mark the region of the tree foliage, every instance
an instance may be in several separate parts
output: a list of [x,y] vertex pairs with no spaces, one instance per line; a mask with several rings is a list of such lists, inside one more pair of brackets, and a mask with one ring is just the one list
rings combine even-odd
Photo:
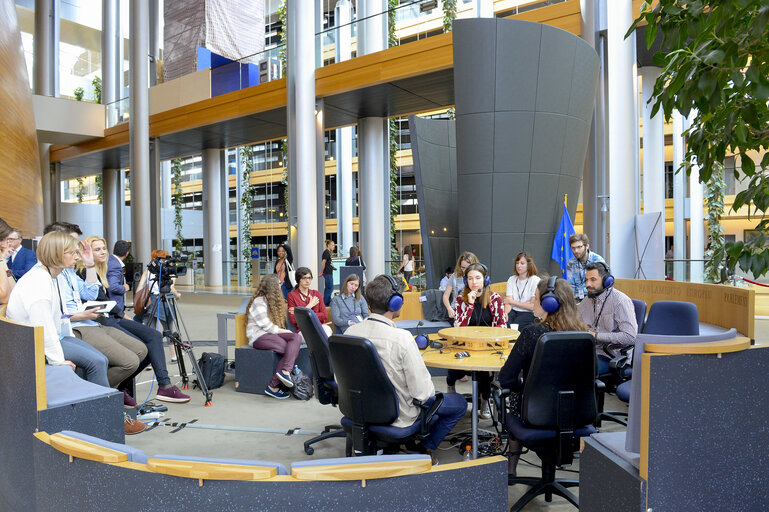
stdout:
[[182,214],[183,204],[182,177],[182,159],[178,158],[172,160],[172,201],[174,208],[174,224],[176,236],[174,240],[174,247],[177,252],[181,253],[184,247],[183,243],[184,239],[183,234],[183,218]]
[[709,246],[705,254],[705,279],[710,282],[717,282],[721,281],[721,275],[726,254],[725,247],[724,231],[721,220],[724,209],[724,190],[726,186],[724,180],[724,170],[722,164],[716,164],[715,168],[710,180],[704,186],[704,196],[708,214],[707,225]]
[[239,149],[242,168],[241,181],[241,196],[240,203],[241,215],[240,232],[241,244],[241,259],[245,261],[245,270],[246,282],[250,283],[252,278],[251,259],[252,239],[251,232],[252,210],[256,189],[251,183],[251,174],[253,170],[253,146],[243,146]]
[[443,0],[443,32],[451,32],[453,28],[453,22],[457,16],[457,0]]
[[661,51],[654,55],[654,63],[663,70],[654,87],[652,116],[661,108],[668,120],[676,109],[685,117],[694,112],[693,121],[687,132],[688,143],[685,161],[696,161],[700,168],[700,182],[708,183],[727,155],[739,155],[742,167],[734,170],[735,179],[748,181],[748,188],[736,195],[732,210],[747,206],[750,217],[759,219],[757,228],[760,234],[749,242],[727,243],[728,265],[732,270],[737,263],[743,271],[751,271],[756,278],[769,270],[769,250],[766,246],[769,224],[767,213],[769,206],[769,106],[769,4],[766,0],[647,0],[627,35],[631,35],[641,22],[647,22],[646,41],[648,48],[659,38],[661,42]]

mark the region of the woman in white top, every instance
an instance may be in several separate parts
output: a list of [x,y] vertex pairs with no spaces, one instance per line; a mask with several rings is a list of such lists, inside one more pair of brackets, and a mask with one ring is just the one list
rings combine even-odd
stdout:
[[456,297],[462,293],[464,286],[464,275],[465,271],[471,264],[478,263],[478,258],[473,252],[466,251],[461,253],[458,259],[454,270],[454,274],[450,277],[444,291],[442,299],[443,304],[447,311],[451,324],[455,316]]
[[536,321],[533,313],[536,289],[540,279],[537,275],[537,269],[530,255],[525,252],[520,252],[515,259],[515,274],[507,280],[506,296],[504,300],[505,311],[508,315],[508,324],[518,324],[517,330],[521,330]]
[[78,241],[68,234],[60,232],[52,232],[43,236],[37,246],[37,264],[21,278],[12,291],[8,303],[6,314],[9,319],[28,325],[43,326],[45,359],[49,365],[70,366],[74,371],[78,366],[85,371],[86,380],[109,388],[107,376],[108,360],[104,355],[83,341],[73,337],[69,325],[69,315],[62,315],[64,300],[56,278],[64,268],[71,268],[79,258],[78,251]]
[[397,272],[401,272],[402,271],[407,284],[410,284],[410,279],[413,274],[414,269],[412,247],[409,245],[404,248],[403,254],[402,263]]
[[246,334],[250,345],[256,349],[271,350],[282,355],[277,367],[276,371],[265,390],[266,395],[280,399],[288,398],[289,394],[279,388],[281,383],[288,388],[292,388],[293,384],[290,373],[294,366],[302,342],[300,335],[285,328],[286,324],[287,307],[280,288],[280,281],[277,274],[269,274],[262,278],[258,288],[247,308],[247,318]]

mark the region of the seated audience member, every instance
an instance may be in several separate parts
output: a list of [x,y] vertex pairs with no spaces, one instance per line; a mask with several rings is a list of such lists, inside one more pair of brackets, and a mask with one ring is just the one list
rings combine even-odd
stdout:
[[37,252],[38,263],[23,276],[11,292],[6,313],[9,319],[28,325],[44,326],[44,350],[47,363],[51,365],[67,365],[75,369],[80,366],[85,372],[87,381],[109,388],[107,376],[107,358],[97,350],[71,335],[68,315],[63,315],[62,309],[63,303],[56,278],[64,268],[73,266],[77,260],[78,241],[66,234],[57,232],[45,234],[38,243]]
[[444,272],[444,276],[441,280],[439,284],[439,290],[444,291],[448,285],[454,269],[451,267],[447,267]]
[[[147,356],[141,362],[130,378],[139,374],[147,365],[151,364],[158,382],[158,389],[156,399],[167,402],[182,403],[189,402],[190,397],[171,384],[163,351],[163,337],[157,330],[130,319],[123,317],[123,308],[117,305],[110,312],[95,319],[100,325],[116,328],[123,332],[140,340],[147,347]],[[108,256],[106,240],[100,237],[90,236],[83,241],[91,246],[97,278],[99,283],[97,301],[109,301],[107,288],[105,284],[109,281]],[[80,262],[78,274],[81,278],[85,278],[86,266]],[[125,390],[126,400],[128,406],[137,406]]]
[[276,253],[278,258],[274,267],[274,273],[278,275],[281,282],[281,289],[285,300],[287,298],[288,294],[294,287],[295,283],[293,283],[290,277],[290,271],[294,271],[293,262],[294,259],[291,248],[288,244],[281,244],[276,248]]
[[[82,260],[85,280],[80,278],[71,267],[63,269],[56,278],[65,312],[70,315],[70,325],[74,334],[107,357],[109,363],[107,373],[110,386],[116,388],[136,371],[140,363],[147,356],[147,348],[143,343],[134,337],[114,327],[99,324],[96,320],[102,315],[93,309],[85,310],[84,302],[98,298],[99,283],[91,247],[84,240],[80,245],[80,258],[75,258]],[[124,399],[126,406],[134,403],[124,390]]]
[[508,279],[506,288],[505,309],[509,324],[517,324],[519,331],[534,322],[533,306],[535,291],[540,280],[537,274],[537,269],[530,255],[525,252],[520,252],[515,259],[515,274]]
[[447,284],[443,294],[442,301],[448,313],[449,318],[453,321],[455,317],[456,297],[462,293],[464,286],[464,274],[469,265],[478,262],[478,259],[474,253],[467,251],[461,253],[457,261],[454,271]]
[[114,245],[113,250],[113,254],[108,257],[106,265],[106,281],[102,279],[102,285],[107,285],[107,293],[109,300],[114,300],[121,315],[125,308],[125,294],[130,288],[125,279],[125,264],[123,263],[130,251],[131,246],[130,242],[123,240],[119,240]]
[[13,272],[13,276],[17,281],[22,276],[37,263],[37,260],[34,251],[26,248],[21,245],[22,241],[22,232],[15,228],[7,238],[12,251],[9,257],[9,267]]
[[[389,311],[388,306],[396,285],[392,277],[381,275],[370,281],[366,287],[365,294],[371,313],[368,319],[349,327],[345,334],[364,338],[370,340],[377,350],[384,368],[398,396],[399,415],[392,425],[400,428],[411,426],[419,416],[420,409],[413,402],[414,398],[430,405],[434,399],[435,390],[429,373],[411,334],[407,331],[396,327],[393,320],[399,316],[399,311]],[[429,435],[422,443],[421,448],[431,454],[467,411],[467,403],[464,397],[455,393],[446,393],[442,404],[436,413],[437,420],[433,424]]]
[[590,251],[589,237],[583,233],[577,233],[569,236],[569,241],[570,247],[574,256],[567,261],[567,278],[573,288],[574,295],[577,302],[582,301],[587,294],[585,279],[587,264],[597,262],[604,262],[604,259],[596,253]]
[[[498,376],[499,383],[504,388],[511,389],[510,402],[511,414],[521,417],[521,398],[530,367],[537,341],[545,333],[553,331],[584,331],[588,328],[581,320],[577,311],[572,287],[566,280],[553,276],[549,278],[545,276],[539,283],[536,289],[533,305],[533,313],[540,321],[523,328]],[[511,436],[509,440],[508,465],[509,474],[515,475],[522,447],[520,441],[515,439]],[[553,287],[553,292],[559,303],[558,309],[552,313],[548,313],[542,308],[540,299],[547,291],[551,283]],[[523,371],[523,382],[518,378]]]
[[366,266],[363,260],[362,252],[355,246],[351,246],[349,252],[349,256],[345,263],[346,266],[362,266],[365,272]]
[[344,333],[348,327],[362,321],[369,316],[368,304],[362,296],[360,288],[360,279],[357,274],[350,274],[343,283],[341,288],[341,292],[333,298],[331,306],[333,322],[337,332]]
[[[488,288],[488,269],[481,263],[473,263],[466,268],[465,275],[465,285],[461,295],[457,297],[457,305],[455,311],[455,326],[481,326],[506,327],[506,318],[503,301],[500,295]],[[491,414],[488,401],[490,397],[490,385],[492,378],[492,374],[488,372],[477,372],[479,388],[482,399],[479,405],[479,416],[484,419],[491,419]],[[460,370],[448,370],[447,381],[449,393],[454,391],[456,381],[467,373]]]
[[586,280],[587,298],[578,304],[578,311],[583,321],[588,325],[588,330],[596,337],[596,342],[599,376],[609,375],[609,361],[618,355],[622,349],[634,346],[637,334],[637,322],[632,301],[627,295],[613,287],[613,279],[610,275],[608,266],[603,262],[594,262],[586,265]]
[[12,229],[4,220],[0,218],[0,304],[6,304],[15,283],[12,271],[8,268],[6,259],[10,254],[12,250],[7,238],[11,234]]
[[324,324],[324,329],[329,336],[331,333],[331,327],[327,325],[328,319],[327,310],[320,292],[310,289],[313,277],[311,271],[306,267],[299,267],[296,271],[296,275],[297,283],[295,289],[288,294],[288,316],[291,323],[298,328],[294,313],[294,308],[298,306],[308,308],[313,310],[321,323]]
[[279,388],[281,383],[289,388],[294,386],[290,373],[294,366],[302,341],[300,335],[285,329],[286,315],[286,304],[281,292],[278,276],[274,274],[269,274],[262,279],[256,292],[249,303],[247,309],[248,318],[246,332],[250,345],[256,349],[271,350],[283,356],[278,364],[277,370],[265,390],[266,395],[279,399],[289,398],[289,394]]

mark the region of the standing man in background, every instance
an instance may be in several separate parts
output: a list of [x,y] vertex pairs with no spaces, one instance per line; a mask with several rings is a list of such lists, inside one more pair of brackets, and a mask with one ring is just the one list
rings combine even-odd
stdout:
[[129,253],[131,245],[129,241],[120,240],[115,243],[113,250],[113,254],[108,258],[107,263],[108,295],[110,299],[115,301],[118,308],[123,312],[125,308],[124,295],[130,289],[129,285],[125,281],[124,268],[125,266],[123,262]]
[[12,251],[9,256],[8,267],[12,272],[17,281],[38,262],[34,251],[21,246],[23,236],[21,230],[14,229],[6,239]]
[[569,243],[574,256],[567,263],[567,279],[572,286],[575,298],[578,303],[587,296],[586,277],[586,266],[590,263],[600,262],[605,263],[604,259],[596,253],[590,251],[589,239],[587,235],[583,233],[579,233],[569,236]]
[[332,240],[325,240],[326,250],[322,253],[321,270],[321,275],[323,276],[325,285],[323,297],[324,299],[324,303],[326,307],[330,306],[332,293],[334,288],[333,275],[334,267],[331,262],[331,254],[335,248],[335,242]]

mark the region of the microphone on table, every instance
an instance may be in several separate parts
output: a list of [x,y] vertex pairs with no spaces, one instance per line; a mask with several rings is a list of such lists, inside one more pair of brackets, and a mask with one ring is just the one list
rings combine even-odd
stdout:
[[424,325],[424,322],[420,319],[416,326],[417,336],[415,337],[415,341],[417,345],[420,350],[424,350],[428,345],[428,338],[420,333],[419,328]]

